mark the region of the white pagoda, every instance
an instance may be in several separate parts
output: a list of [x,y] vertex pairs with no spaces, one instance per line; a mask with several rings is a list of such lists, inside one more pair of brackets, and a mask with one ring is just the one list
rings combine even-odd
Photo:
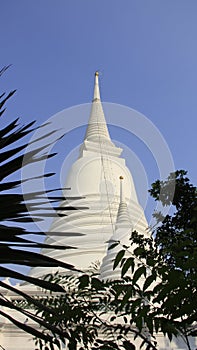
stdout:
[[[107,251],[107,243],[116,231],[116,220],[120,199],[120,175],[125,179],[123,184],[125,196],[124,200],[128,207],[128,211],[133,229],[145,234],[148,226],[143,210],[139,204],[132,176],[125,163],[125,159],[121,158],[122,149],[116,146],[112,141],[108,130],[100,97],[99,84],[98,80],[99,76],[96,71],[93,100],[91,111],[83,144],[81,146],[78,159],[72,166],[68,175],[65,187],[72,189],[65,192],[65,197],[81,197],[81,200],[64,201],[61,206],[71,205],[74,207],[83,207],[89,209],[70,211],[67,212],[68,217],[59,217],[54,221],[50,230],[50,236],[46,238],[46,243],[52,246],[57,243],[57,236],[53,236],[53,232],[60,232],[58,239],[58,243],[78,248],[65,251],[50,250],[43,250],[42,252],[52,257],[74,265],[77,268],[84,271],[88,269],[92,263],[99,261],[101,263]],[[31,275],[38,277],[52,271],[46,271],[46,268],[37,268],[31,269]],[[131,232],[131,225],[127,230],[129,236]],[[81,236],[76,235],[76,232],[82,233]]]
[[[47,237],[45,242],[51,245],[51,250],[42,250],[42,253],[59,260],[72,264],[79,270],[88,271],[91,265],[96,262],[100,263],[100,276],[103,280],[120,278],[120,269],[113,270],[113,260],[115,256],[115,250],[108,250],[109,241],[117,240],[127,245],[132,229],[147,236],[148,225],[143,210],[138,201],[132,176],[121,155],[122,149],[118,147],[112,141],[108,129],[100,97],[99,84],[99,75],[96,71],[95,76],[94,92],[91,111],[84,140],[80,150],[78,160],[72,165],[64,187],[72,189],[65,192],[65,197],[79,198],[81,199],[65,200],[60,206],[70,205],[74,207],[81,207],[85,209],[69,211],[65,217],[60,216],[55,219],[50,230],[51,235]],[[28,334],[19,330],[10,322],[0,317],[0,348],[7,350],[34,350],[34,342]],[[160,350],[185,350],[182,341],[169,343],[162,335],[158,340]],[[36,277],[55,272],[49,268],[31,268],[30,275]],[[21,290],[31,295],[39,295],[40,290],[27,284],[18,286]],[[57,244],[57,236],[52,232],[59,233],[58,244],[67,245],[77,248],[62,251],[53,249],[53,244]],[[10,299],[18,298],[14,293],[2,291]],[[25,318],[19,320],[22,322],[26,322]],[[16,317],[14,310],[12,316]]]

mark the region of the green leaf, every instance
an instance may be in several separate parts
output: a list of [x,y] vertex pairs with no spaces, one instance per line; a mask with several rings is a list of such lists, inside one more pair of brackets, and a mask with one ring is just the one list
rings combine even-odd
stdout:
[[132,279],[134,285],[135,284],[136,284],[140,277],[143,275],[146,277],[146,267],[144,266],[139,267],[137,270],[136,270]]
[[4,249],[2,249],[0,257],[0,262],[5,264],[6,263],[10,263],[23,265],[30,266],[47,266],[62,267],[67,269],[73,269],[74,267],[73,265],[67,264],[49,257],[47,255],[43,255],[39,253],[27,251],[17,249],[13,249],[6,246],[4,246]]
[[92,287],[96,289],[97,290],[101,290],[105,289],[104,284],[102,281],[97,278],[93,277],[92,280]]
[[145,251],[144,248],[140,247],[138,247],[134,250],[134,254],[137,256],[142,256],[143,255]]
[[126,316],[125,316],[123,316],[124,323],[126,323],[127,325],[128,321]]
[[79,289],[83,289],[89,285],[89,275],[85,274],[79,277]]
[[10,269],[0,266],[0,276],[5,277],[9,277],[14,278],[20,280],[26,281],[33,284],[38,286],[44,289],[47,289],[56,292],[64,292],[64,289],[60,286],[54,283],[51,283],[43,280],[19,273]]
[[155,316],[154,321],[155,332],[158,333],[158,332],[160,328],[160,319],[156,317]]
[[17,91],[15,90],[11,91],[0,103],[0,109],[1,109],[7,100],[11,97],[12,97],[12,95]]
[[147,314],[146,320],[146,324],[150,333],[153,334],[153,317],[149,314]]
[[140,332],[142,330],[143,322],[143,318],[139,317],[137,317],[136,322],[136,326],[139,330]]
[[131,302],[131,311],[134,313],[136,313],[138,308],[141,306],[142,302],[142,298],[139,298],[135,299],[135,300]]
[[131,257],[127,259],[126,260],[122,268],[121,275],[123,278],[124,276],[127,272],[130,267],[132,267],[133,270],[134,262],[134,258]]
[[165,285],[160,284],[154,288],[154,292],[158,287],[158,291],[160,288],[160,291],[156,297],[153,301],[157,303],[158,302],[164,301],[170,294],[168,294],[172,291],[172,287],[169,283]]
[[156,280],[156,274],[151,274],[153,275],[148,276],[145,281],[143,287],[143,291],[145,291],[152,283],[152,282]]
[[110,322],[113,322],[117,317],[116,316],[112,316],[110,319]]
[[19,328],[31,334],[35,337],[37,337],[46,341],[50,341],[52,339],[49,335],[45,334],[42,333],[36,330],[36,329],[29,326],[25,324],[18,321],[9,315],[4,312],[0,310],[0,314],[6,318]]
[[134,344],[127,340],[128,341],[123,341],[123,348],[126,350],[136,350],[136,348]]
[[114,270],[118,265],[124,256],[125,254],[125,250],[120,250],[117,255],[114,262],[113,269]]
[[112,243],[111,242],[113,241],[108,242],[111,244],[108,249],[109,250],[113,249],[121,243],[119,241]]
[[133,286],[129,285],[131,286],[128,286],[127,290],[121,302],[121,307],[123,307],[128,303],[130,298],[132,297],[134,292],[133,290]]

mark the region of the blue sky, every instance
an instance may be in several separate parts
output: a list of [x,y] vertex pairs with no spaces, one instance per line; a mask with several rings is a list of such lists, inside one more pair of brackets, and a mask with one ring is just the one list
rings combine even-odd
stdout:
[[[2,91],[17,88],[17,93],[8,106],[6,122],[20,116],[23,123],[36,119],[39,125],[61,109],[92,101],[93,75],[96,69],[100,70],[100,81],[103,100],[128,106],[141,112],[153,122],[163,135],[171,150],[174,160],[176,169],[187,169],[192,182],[196,184],[196,174],[197,170],[196,159],[197,140],[196,136],[197,118],[197,100],[196,96],[197,84],[197,4],[196,0],[167,0],[163,1],[153,0],[102,0],[98,1],[88,0],[41,0],[34,1],[20,0],[7,0],[1,3],[1,66],[13,64],[1,80]],[[148,166],[146,151],[142,149],[139,155],[141,162]],[[150,182],[154,181],[158,174],[153,170],[150,176]],[[75,134],[75,138],[83,139],[80,132]],[[127,137],[123,136],[121,141],[127,144]]]

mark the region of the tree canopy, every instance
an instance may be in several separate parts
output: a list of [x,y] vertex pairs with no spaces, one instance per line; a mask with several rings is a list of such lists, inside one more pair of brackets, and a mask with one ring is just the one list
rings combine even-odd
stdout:
[[[164,194],[167,185],[166,198],[162,194],[162,199],[164,206],[168,201],[168,195],[171,178],[176,178],[175,195],[171,202],[174,208],[173,214],[167,216],[153,232],[153,236],[147,238],[135,231],[130,236],[131,247],[122,246],[114,261],[114,268],[121,265],[122,271],[122,280],[102,282],[97,275],[83,275],[74,279],[73,285],[66,276],[64,282],[65,294],[60,297],[54,296],[45,296],[42,302],[54,308],[54,314],[37,309],[38,315],[49,323],[55,325],[58,329],[58,333],[52,332],[56,344],[61,348],[61,344],[67,344],[68,348],[74,350],[78,347],[81,349],[136,349],[136,338],[139,342],[137,346],[143,349],[158,349],[156,335],[160,332],[171,340],[173,336],[182,338],[187,349],[191,350],[190,339],[197,335],[197,320],[196,297],[197,290],[196,267],[196,227],[196,211],[197,207],[196,188],[190,183],[185,171],[179,171],[170,175],[166,181],[156,181],[152,186],[150,193],[156,200],[160,200],[159,194],[162,186]],[[48,349],[48,345],[43,342],[37,344],[40,348]],[[120,242],[112,242],[111,249],[115,248]],[[162,216],[156,214],[156,218]],[[127,271],[131,271],[128,277]]]

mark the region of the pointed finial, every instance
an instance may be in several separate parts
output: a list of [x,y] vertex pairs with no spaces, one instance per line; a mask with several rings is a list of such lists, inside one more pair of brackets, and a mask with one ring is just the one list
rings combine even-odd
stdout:
[[126,227],[127,228],[131,227],[130,219],[128,209],[127,204],[124,197],[123,184],[123,176],[121,176],[119,177],[120,183],[120,198],[119,205],[116,222],[116,229],[121,228],[121,227],[124,228]]
[[98,76],[99,78],[99,73],[97,70],[95,73],[95,78],[94,93],[93,102],[96,101],[100,100],[100,96],[99,83]]
[[122,184],[123,176],[121,176],[119,177],[120,181],[120,202],[124,201],[123,200],[123,191]]

